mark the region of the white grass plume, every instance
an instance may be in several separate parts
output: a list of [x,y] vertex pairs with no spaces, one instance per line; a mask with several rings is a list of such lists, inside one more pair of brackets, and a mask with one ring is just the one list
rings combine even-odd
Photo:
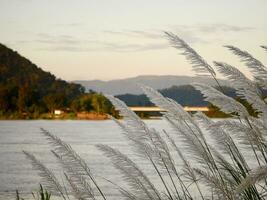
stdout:
[[88,182],[88,177],[85,176],[80,174],[78,170],[72,168],[72,166],[62,158],[63,157],[59,155],[54,151],[52,149],[52,152],[58,160],[62,167],[65,171],[65,176],[68,182],[71,187],[74,194],[74,196],[79,197],[78,199],[90,199],[95,200],[95,196],[93,190],[93,189],[89,181]]
[[222,111],[228,114],[231,114],[236,113],[242,118],[248,117],[249,115],[245,107],[240,103],[236,101],[232,98],[225,95],[214,88],[210,86],[198,83],[195,83],[191,85],[193,86],[202,93],[205,98],[205,100],[211,103],[217,107]]
[[77,175],[84,176],[88,176],[88,177],[92,182],[97,189],[99,193],[102,197],[105,200],[106,200],[106,198],[102,191],[96,182],[94,177],[90,169],[87,164],[71,147],[71,146],[66,143],[59,138],[47,131],[43,129],[41,129],[42,132],[47,138],[54,148],[54,152],[61,157],[64,161],[64,165],[67,165],[69,169],[73,169]]
[[210,158],[206,156],[206,151],[203,144],[201,143],[206,140],[205,139],[200,129],[194,121],[190,115],[190,114],[185,111],[184,111],[183,107],[176,102],[171,99],[166,98],[161,95],[160,93],[149,87],[145,86],[141,87],[145,93],[150,99],[153,103],[167,111],[167,113],[164,113],[166,120],[172,125],[175,130],[176,131],[183,136],[185,146],[187,147],[189,152],[193,152],[191,153],[197,157],[197,158],[201,160],[204,158],[204,162],[201,163],[206,163],[206,161],[210,162]]
[[174,140],[173,139],[166,131],[165,133],[168,139],[172,145],[172,146],[177,153],[181,159],[183,163],[184,167],[183,170],[186,177],[187,178],[191,181],[196,182],[197,182],[197,177],[193,169],[193,168],[189,162],[185,157],[182,152],[178,147]]
[[159,93],[159,92],[147,86],[143,86],[142,88],[146,96],[155,104],[159,107],[164,109],[168,112],[164,113],[165,117],[170,124],[180,133],[187,137],[189,137],[192,139],[186,138],[193,141],[193,138],[201,140],[196,143],[203,142],[205,142],[205,138],[201,130],[192,117],[189,113],[185,111],[183,107],[172,99],[166,98]]
[[[238,90],[250,90],[254,92],[255,92],[256,95],[260,95],[260,92],[255,84],[246,77],[243,73],[233,66],[223,62],[216,62],[215,60],[214,64],[218,69],[218,71],[222,74],[232,83],[231,85]],[[245,91],[241,91],[243,92],[241,94],[239,93],[237,94],[243,95],[244,95]]]
[[65,177],[71,188],[73,192],[74,197],[79,200],[85,200],[85,198],[83,198],[83,194],[78,187],[71,179],[68,175],[64,173]]
[[236,189],[235,193],[236,192],[238,194],[245,190],[249,187],[262,180],[265,180],[267,176],[267,166],[261,166],[251,171],[249,175],[244,179],[242,181]]
[[219,72],[223,74],[231,83],[231,84],[237,91],[237,95],[241,97],[243,99],[247,100],[248,103],[252,105],[255,110],[265,117],[267,116],[267,107],[261,96],[261,92],[258,88],[255,83],[254,83],[250,80],[241,72],[236,68],[226,63],[220,62],[214,62],[215,66],[217,67]]
[[102,177],[103,179],[110,183],[117,188],[124,198],[128,200],[138,200],[137,196],[133,194],[133,193],[128,190],[123,188],[117,184],[110,180]]
[[107,98],[112,102],[116,109],[120,111],[120,113],[123,117],[125,124],[115,119],[113,119],[122,129],[129,140],[133,142],[133,146],[140,157],[146,159],[150,160],[151,163],[157,172],[164,185],[170,196],[171,196],[170,192],[161,173],[166,171],[173,184],[173,187],[176,188],[171,175],[176,173],[175,167],[168,149],[166,144],[158,132],[154,129],[148,128],[146,124],[132,111],[126,106],[124,102],[112,96],[108,95],[107,94]]
[[112,96],[107,96],[109,99],[124,118],[125,124],[121,122],[116,119],[112,118],[122,129],[129,140],[132,141],[136,151],[140,157],[147,159],[148,157],[152,159],[157,163],[164,169],[166,164],[171,171],[174,171],[170,154],[168,154],[168,148],[166,144],[158,132],[154,129],[148,128],[146,124],[132,111],[126,106],[124,102]]
[[233,46],[227,45],[228,46],[224,46],[227,48],[236,55],[240,57],[242,63],[243,61],[253,74],[255,79],[259,81],[262,86],[267,87],[267,69],[265,65],[257,59],[255,58],[249,53],[238,48]]
[[151,131],[153,142],[154,148],[155,146],[155,152],[156,150],[158,154],[160,154],[159,156],[161,160],[158,164],[161,165],[175,174],[176,172],[176,170],[174,162],[172,156],[171,156],[169,148],[167,144],[160,134],[159,132],[158,132],[154,129],[151,130]]
[[[138,141],[148,142],[150,141],[149,134],[149,130],[145,123],[132,111],[128,108],[126,104],[117,98],[114,97],[110,95],[105,95],[111,102],[116,109],[117,110],[118,110],[123,117],[125,124],[126,125],[122,124],[120,126],[126,133],[130,133],[131,135],[131,137],[133,137]],[[117,124],[121,124],[119,122],[115,120]]]
[[257,146],[266,145],[266,141],[265,138],[260,130],[259,131],[252,120],[251,121],[251,127],[243,123],[237,122],[238,121],[233,121],[227,120],[229,121],[221,121],[214,123],[213,127],[214,126],[216,128],[220,127],[224,129],[226,131],[230,133],[235,136],[244,144],[249,145],[252,143],[252,144]]
[[51,170],[50,170],[40,161],[32,154],[26,151],[23,151],[23,152],[30,161],[34,169],[38,170],[38,173],[42,180],[42,183],[48,191],[52,192],[52,193],[57,195],[60,194],[63,199],[66,199],[63,190],[64,192],[63,188],[54,174]]
[[181,39],[176,35],[170,32],[165,32],[165,33],[171,44],[174,48],[184,51],[181,54],[186,56],[187,60],[193,65],[193,69],[197,74],[202,75],[211,75],[215,77],[216,75],[215,71],[213,69],[200,55],[183,40]]
[[97,145],[98,149],[99,149],[104,152],[107,157],[111,158],[111,160],[116,168],[120,170],[123,175],[124,179],[128,182],[131,187],[134,194],[140,199],[146,200],[150,199],[151,200],[162,199],[159,192],[155,187],[151,181],[149,179],[135,163],[125,155],[121,153],[121,152],[106,145]]
[[211,188],[215,189],[220,199],[231,200],[233,200],[233,196],[234,196],[230,189],[231,188],[228,188],[226,184],[224,184],[215,176],[208,171],[206,169],[205,171],[200,169],[194,168],[194,170],[197,174],[203,178],[203,180],[202,181]]
[[55,148],[54,150],[61,158],[65,160],[65,162],[69,165],[74,169],[80,174],[82,175],[86,175],[90,174],[91,177],[91,172],[85,161],[74,151],[70,145],[66,143],[56,136],[52,134],[46,130],[41,128],[42,134],[44,134],[47,138],[48,139],[50,144]]
[[181,119],[189,119],[190,117],[190,115],[184,109],[181,105],[171,99],[165,97],[157,91],[150,87],[146,86],[143,86],[141,87],[146,96],[150,99],[150,101],[159,107],[167,111],[168,113],[174,115],[172,116]]
[[229,45],[224,46],[227,48],[236,55],[240,57],[241,58],[241,62],[244,62],[252,71],[252,72],[256,74],[260,72],[266,72],[266,68],[264,64],[260,61],[252,56],[251,54],[246,51],[244,51],[236,47]]

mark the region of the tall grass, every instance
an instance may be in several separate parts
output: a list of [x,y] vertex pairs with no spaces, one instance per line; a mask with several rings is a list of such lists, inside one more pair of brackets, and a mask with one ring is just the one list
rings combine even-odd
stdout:
[[[267,107],[263,99],[262,90],[267,88],[267,69],[262,63],[247,52],[232,46],[225,46],[232,52],[246,65],[253,75],[253,80],[248,79],[244,74],[235,67],[223,62],[214,62],[213,66],[209,64],[191,47],[184,41],[172,33],[165,33],[171,45],[184,55],[198,74],[211,76],[219,90],[214,87],[197,83],[191,84],[201,92],[207,101],[219,108],[223,112],[230,114],[233,118],[217,121],[211,120],[202,113],[191,114],[184,111],[183,107],[173,100],[162,96],[158,91],[146,86],[141,86],[148,98],[156,105],[166,110],[162,115],[172,128],[170,133],[148,127],[143,121],[120,100],[110,95],[106,96],[120,113],[124,120],[118,120],[111,117],[123,131],[124,136],[128,139],[135,154],[140,158],[150,163],[150,171],[156,174],[157,180],[151,179],[141,167],[122,152],[107,145],[100,144],[96,147],[108,157],[130,187],[119,186],[111,181],[107,180],[117,188],[121,195],[121,199],[142,200],[166,200],[219,199],[233,200],[238,199],[256,200],[264,199],[267,194],[267,144],[266,140],[267,132]],[[42,129],[42,133],[46,136],[53,148],[52,152],[56,157],[61,165],[69,186],[63,186],[57,179],[55,175],[30,153],[24,152],[31,161],[34,167],[39,170],[44,184],[53,194],[59,195],[64,199],[68,199],[71,194],[76,199],[109,199],[87,164],[71,147],[59,138],[47,131]],[[250,116],[246,108],[236,100],[225,95],[217,78],[217,73],[222,74],[236,90],[239,97],[251,104],[258,114],[258,118]],[[266,50],[266,46],[261,47]]]

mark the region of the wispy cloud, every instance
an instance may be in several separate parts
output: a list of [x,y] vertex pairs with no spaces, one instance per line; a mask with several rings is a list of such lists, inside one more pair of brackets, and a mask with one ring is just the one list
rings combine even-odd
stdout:
[[195,32],[187,30],[188,29],[181,29],[178,31],[177,27],[175,28],[167,28],[164,30],[152,30],[148,31],[134,30],[114,31],[109,30],[103,31],[103,33],[117,36],[121,36],[126,37],[139,39],[152,40],[156,41],[163,40],[165,36],[164,31],[168,31],[179,32],[179,35],[185,39],[187,41],[191,43],[202,42],[200,43],[205,42],[195,34]]
[[36,38],[35,42],[46,44],[68,44],[77,45],[82,43],[83,41],[84,40],[80,39],[74,37],[70,35],[56,35],[56,36],[43,33],[39,33],[38,35],[37,33],[37,40]]
[[[60,35],[54,36],[46,34],[41,33],[37,34],[37,38],[35,42],[45,45],[45,47],[39,48],[37,50],[60,51],[72,52],[101,51],[126,52],[134,52],[154,50],[163,49],[168,47],[167,42],[163,43],[156,42],[134,43],[129,42],[125,43],[120,42],[111,40],[113,41],[104,40],[105,37],[103,36],[103,40],[99,39],[95,39],[89,36],[88,39],[81,38],[77,38],[69,35]],[[139,32],[133,32],[133,34],[143,34]],[[116,34],[111,32],[107,32],[110,34]]]
[[223,24],[213,24],[211,25],[206,26],[202,26],[196,27],[200,30],[198,31],[207,32],[214,32],[212,33],[221,32],[241,32],[252,31],[256,29],[257,28],[246,26],[239,26]]
[[169,47],[169,45],[167,44],[159,44],[155,43],[145,44],[120,44],[108,42],[103,42],[99,41],[97,42],[95,41],[91,42],[95,45],[93,45],[88,41],[86,44],[82,45],[52,45],[48,47],[38,49],[40,50],[55,51],[76,52],[82,52],[99,51],[103,51],[122,52],[120,53],[127,52],[139,52],[153,50],[165,49]]
[[163,38],[161,37],[165,34],[163,34],[163,31],[149,31],[133,30],[128,30],[118,31],[106,30],[102,32],[105,34],[109,34],[122,36],[131,37],[137,37],[141,38],[139,37],[150,39],[156,39]]
[[224,38],[231,34],[239,34],[242,32],[254,31],[257,28],[246,26],[240,26],[224,24],[198,24],[196,25],[172,25],[168,27],[168,31],[170,31],[176,34],[180,37],[182,38],[189,43],[210,43],[214,41],[214,38],[218,39],[223,36]]
[[[80,37],[64,34],[53,35],[44,33],[38,33],[33,41],[17,41],[17,44],[26,44],[27,42],[38,43],[38,50],[55,51],[78,52],[103,51],[124,52],[139,52],[164,49],[169,47],[168,41],[164,39],[164,32],[161,30],[106,30],[92,33],[85,37]],[[252,27],[246,27],[222,24],[210,24],[208,25],[196,25],[192,26],[184,25],[173,25],[166,28],[166,31],[171,31],[178,35],[189,43],[207,43],[213,41],[208,37],[211,36],[218,38],[222,34],[242,32],[256,30]],[[124,41],[120,39],[124,37]]]
[[179,31],[183,30],[184,31],[196,31],[202,33],[209,33],[211,34],[221,32],[219,33],[236,32],[240,32],[251,31],[257,29],[254,27],[244,26],[240,26],[224,24],[207,24],[202,25],[198,24],[199,25],[190,25],[192,26],[184,25],[176,25],[170,26],[171,29]]
[[74,23],[65,23],[53,24],[54,26],[67,27],[80,27],[85,25],[82,23],[76,22],[72,22]]
[[136,52],[152,50],[164,49],[169,47],[169,45],[168,44],[156,43],[138,44],[126,44],[108,43],[102,43],[103,47],[105,47],[105,49],[108,49],[119,52]]

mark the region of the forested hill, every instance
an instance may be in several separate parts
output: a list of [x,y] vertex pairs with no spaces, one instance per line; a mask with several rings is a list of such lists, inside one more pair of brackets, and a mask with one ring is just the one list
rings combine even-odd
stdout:
[[14,51],[1,44],[0,45],[0,112],[4,113],[9,112],[18,112],[22,113],[29,112],[44,112],[52,110],[56,107],[65,107],[75,98],[84,93],[84,88],[79,84],[71,83],[58,79],[50,73],[44,71],[31,62]]
[[[207,106],[209,102],[203,101],[203,97],[199,91],[195,90],[192,86],[188,85],[182,85],[180,86],[172,86],[172,87],[160,90],[159,91],[163,96],[168,97],[175,100],[176,101],[180,104],[184,106]],[[153,105],[145,95],[124,94],[115,96],[122,100],[129,106],[149,106]],[[225,94],[231,97],[236,97],[235,90],[229,87],[223,87]]]

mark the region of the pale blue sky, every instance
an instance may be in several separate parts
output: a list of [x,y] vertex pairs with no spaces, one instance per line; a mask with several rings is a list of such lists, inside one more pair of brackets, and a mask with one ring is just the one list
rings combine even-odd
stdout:
[[170,47],[167,41],[163,36],[163,31],[172,31],[188,42],[205,58],[210,62],[214,60],[227,62],[239,66],[242,71],[246,72],[245,68],[239,63],[237,58],[230,54],[222,45],[231,44],[248,51],[267,64],[267,54],[258,46],[267,44],[267,23],[266,19],[267,7],[267,0],[45,0],[0,0],[0,42],[16,50],[45,70],[53,73],[58,77],[69,80],[82,79],[99,79],[106,80],[152,74],[157,75],[193,75],[190,65],[186,62],[184,57],[178,54],[177,50]]

